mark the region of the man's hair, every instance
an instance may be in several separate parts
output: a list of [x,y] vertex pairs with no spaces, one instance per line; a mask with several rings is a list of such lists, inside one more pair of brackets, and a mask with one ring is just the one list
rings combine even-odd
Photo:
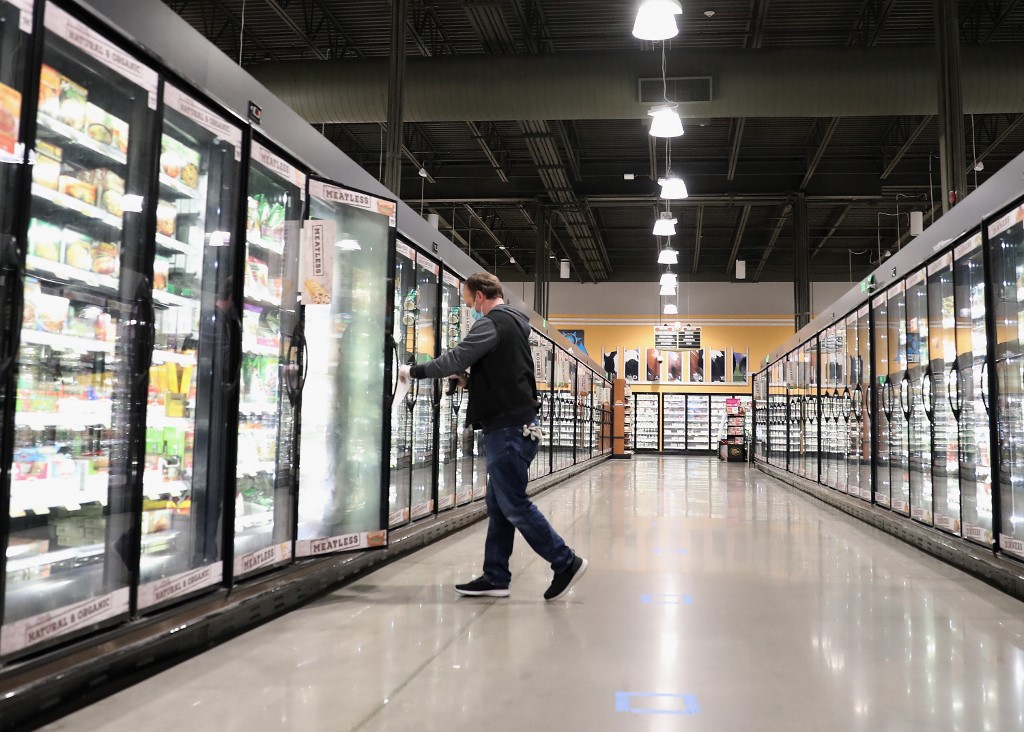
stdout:
[[484,272],[471,275],[465,282],[465,286],[471,293],[482,292],[487,300],[503,297],[503,288],[501,282],[495,275]]

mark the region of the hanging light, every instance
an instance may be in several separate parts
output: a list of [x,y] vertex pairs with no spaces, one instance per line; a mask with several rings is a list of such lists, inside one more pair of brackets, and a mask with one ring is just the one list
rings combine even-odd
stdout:
[[677,282],[677,277],[675,273],[670,271],[662,274],[660,280],[660,285],[664,286],[668,285],[675,286]]
[[672,236],[676,234],[675,225],[677,221],[670,212],[666,211],[661,213],[659,219],[655,222],[653,230],[653,235],[658,236]]
[[661,198],[668,200],[684,199],[688,197],[688,192],[684,181],[670,172],[668,178],[658,180],[661,187]]
[[664,40],[675,37],[679,32],[676,22],[675,16],[682,14],[681,4],[676,0],[643,0],[638,10],[632,32],[635,37],[642,40]]
[[660,296],[676,296],[676,283],[666,284],[661,285],[659,292]]
[[678,264],[678,251],[668,246],[659,252],[658,264],[667,265],[674,265]]
[[677,137],[683,135],[684,131],[681,119],[677,111],[677,105],[673,104],[655,106],[649,110],[648,114],[652,119],[649,132],[651,136],[663,138]]
[[663,314],[670,315],[674,315],[678,314],[678,308],[675,303],[666,303],[663,310]]

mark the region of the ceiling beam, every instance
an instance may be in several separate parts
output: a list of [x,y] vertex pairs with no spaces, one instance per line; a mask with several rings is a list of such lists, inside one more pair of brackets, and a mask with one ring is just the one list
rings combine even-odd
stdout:
[[479,250],[474,251],[470,242],[454,228],[454,215],[451,223],[445,219],[444,214],[437,208],[428,208],[429,213],[434,213],[438,215],[439,221],[439,230],[442,226],[448,230],[452,239],[461,244],[463,249],[484,268],[492,267],[493,268],[495,264],[488,263],[479,252]]
[[826,243],[836,232],[851,209],[851,205],[844,205],[839,208],[830,223],[828,231],[811,253],[811,258],[814,259]]
[[927,115],[921,120],[889,162],[880,177],[881,180],[886,180],[894,171],[896,167],[934,118],[934,115]]
[[727,180],[731,181],[734,180],[745,124],[745,118],[738,118],[733,121],[732,126],[732,137],[729,158],[727,176]]
[[1020,0],[1009,0],[1005,4],[1001,13],[995,20],[992,27],[981,42],[983,43],[989,43],[1000,28],[1006,19],[1018,4]]
[[[223,0],[213,0],[213,4],[227,18],[230,23],[245,36],[243,22],[239,19],[231,9],[226,6]],[[248,34],[247,39],[253,42],[265,55],[270,57],[274,61],[281,61],[280,56],[270,49],[261,39],[258,35],[251,34]]]
[[759,281],[769,258],[773,251],[787,219],[791,211],[791,205],[785,205],[777,212],[776,219],[776,226],[763,253],[757,269],[752,279],[755,282]]
[[514,264],[519,271],[525,274],[526,272],[518,260],[512,261],[513,257],[507,250],[505,241],[502,240],[488,223],[468,204],[464,204],[464,208],[467,212],[472,220],[476,222],[495,243],[498,249],[504,253],[509,259],[510,263]]
[[[818,120],[815,124],[816,130],[820,136],[818,138],[818,144],[809,161],[806,173],[799,187],[798,191],[804,191],[809,183],[824,155],[826,149],[839,124],[840,117],[833,117],[826,122]],[[820,125],[824,125],[824,129],[820,129]]]
[[730,272],[737,258],[739,249],[747,224],[752,206],[748,204],[743,206],[740,215],[737,229],[728,263],[725,269],[726,273]]
[[270,8],[292,32],[306,44],[313,53],[321,60],[328,60],[329,55],[320,50],[312,38],[310,38],[277,0],[263,0]]
[[695,231],[695,238],[694,259],[692,271],[695,275],[698,270],[699,262],[701,251],[701,244],[704,215],[704,206],[698,206]]
[[[992,142],[989,146],[978,155],[976,163],[982,161],[989,155],[1013,133],[1024,121],[1024,113],[1016,117]],[[973,171],[974,165],[968,165],[967,172]]]

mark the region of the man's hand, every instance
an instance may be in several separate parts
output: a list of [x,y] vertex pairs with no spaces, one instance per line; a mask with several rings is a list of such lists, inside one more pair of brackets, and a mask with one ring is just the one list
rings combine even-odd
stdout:
[[407,384],[411,382],[411,365],[401,365],[398,371],[398,379],[400,383]]
[[468,377],[464,374],[456,374],[448,377],[450,382],[455,382],[458,387],[462,388],[466,388],[468,384]]

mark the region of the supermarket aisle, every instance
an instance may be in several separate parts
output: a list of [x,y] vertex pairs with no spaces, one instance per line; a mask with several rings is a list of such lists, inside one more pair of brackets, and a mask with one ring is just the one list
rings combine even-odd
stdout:
[[914,549],[791,491],[754,470],[705,458],[642,458],[605,464],[540,497],[539,503],[568,541],[591,561],[590,571],[565,602],[546,604],[541,598],[550,572],[524,545],[517,546],[511,599],[456,598],[450,585],[476,575],[482,553],[483,523],[381,570],[316,602],[46,728],[50,730],[135,731],[142,719],[148,732],[183,729],[258,732],[282,730],[684,730],[698,732],[744,730],[961,730],[965,732],[1020,729],[1024,715],[1024,606]]

